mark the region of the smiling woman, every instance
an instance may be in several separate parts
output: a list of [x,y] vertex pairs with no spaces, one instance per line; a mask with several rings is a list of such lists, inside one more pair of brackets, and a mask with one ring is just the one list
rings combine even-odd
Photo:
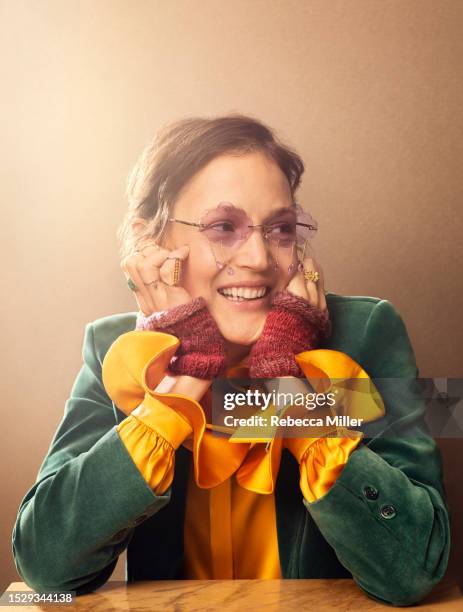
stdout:
[[[403,320],[388,301],[375,298],[342,296],[324,292],[323,268],[306,250],[318,224],[295,200],[304,167],[297,153],[277,139],[273,131],[256,119],[236,114],[210,119],[192,118],[169,125],[158,133],[134,169],[129,182],[129,209],[120,231],[123,272],[137,304],[137,312],[107,316],[87,325],[84,343],[84,364],[76,381],[63,418],[34,486],[23,499],[12,538],[17,571],[33,589],[91,591],[108,580],[122,551],[126,548],[128,581],[169,578],[352,578],[371,598],[398,606],[419,602],[444,575],[449,555],[449,523],[443,488],[440,453],[423,422],[424,402],[412,383],[418,371]],[[211,382],[218,377],[314,379],[314,372],[325,380],[375,377],[405,379],[409,384],[389,385],[382,398],[386,412],[398,419],[408,415],[401,438],[367,437],[336,426],[337,437],[289,438],[275,436],[267,441],[237,441],[213,433]],[[377,413],[364,415],[368,421],[383,415],[376,405]]]

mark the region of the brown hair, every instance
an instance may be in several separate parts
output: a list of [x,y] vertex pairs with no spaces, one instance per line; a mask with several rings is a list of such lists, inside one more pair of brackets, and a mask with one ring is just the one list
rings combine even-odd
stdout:
[[[242,154],[253,151],[261,151],[276,162],[288,180],[293,200],[304,170],[304,164],[298,154],[279,140],[272,129],[254,118],[240,114],[230,114],[214,118],[188,118],[169,124],[158,131],[151,143],[145,149],[129,177],[127,190],[129,208],[118,231],[121,255],[125,257],[133,252],[135,241],[149,237],[158,240],[162,239],[173,205],[181,190],[194,175],[217,156],[228,153]],[[141,217],[147,221],[147,225],[143,232],[134,236],[131,225],[134,217]]]

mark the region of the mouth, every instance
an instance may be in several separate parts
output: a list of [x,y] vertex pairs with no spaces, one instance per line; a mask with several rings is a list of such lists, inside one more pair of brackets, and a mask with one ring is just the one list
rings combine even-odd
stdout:
[[267,297],[270,292],[270,287],[264,285],[256,287],[249,287],[236,285],[238,286],[230,286],[217,289],[217,292],[230,302],[257,302],[262,301]]

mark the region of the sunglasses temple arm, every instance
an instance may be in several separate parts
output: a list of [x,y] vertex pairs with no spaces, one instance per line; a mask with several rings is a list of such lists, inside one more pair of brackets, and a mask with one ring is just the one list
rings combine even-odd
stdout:
[[203,224],[199,223],[190,222],[182,220],[172,218],[168,220],[180,223],[191,226],[199,227],[203,227]]

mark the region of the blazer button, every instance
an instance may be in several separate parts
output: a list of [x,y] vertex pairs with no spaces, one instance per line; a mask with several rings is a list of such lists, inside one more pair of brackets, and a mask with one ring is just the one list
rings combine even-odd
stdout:
[[363,490],[363,493],[366,498],[370,500],[375,500],[378,498],[379,494],[378,490],[375,487],[371,486],[365,486]]
[[390,519],[395,517],[397,513],[395,508],[392,504],[388,504],[381,507],[380,512],[382,518],[386,519]]

